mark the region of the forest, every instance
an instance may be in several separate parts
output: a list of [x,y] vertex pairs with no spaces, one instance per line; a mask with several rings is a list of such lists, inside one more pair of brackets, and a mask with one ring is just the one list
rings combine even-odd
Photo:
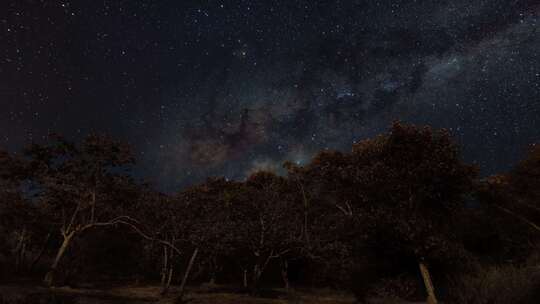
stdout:
[[458,145],[448,131],[395,122],[387,133],[355,143],[349,152],[322,150],[304,165],[288,162],[283,165],[287,173],[283,175],[265,171],[255,172],[244,180],[230,180],[216,176],[172,193],[162,193],[133,177],[134,154],[130,147],[107,136],[92,135],[80,142],[73,142],[54,134],[44,143],[34,144],[16,153],[0,152],[0,284],[27,282],[41,287],[128,284],[159,284],[161,297],[173,297],[178,304],[184,299],[190,286],[231,286],[241,293],[256,295],[272,287],[292,292],[301,288],[325,288],[350,292],[360,304],[374,297],[434,303],[538,303],[540,292],[540,147],[533,144],[525,157],[509,171],[482,177],[477,166],[464,162]]

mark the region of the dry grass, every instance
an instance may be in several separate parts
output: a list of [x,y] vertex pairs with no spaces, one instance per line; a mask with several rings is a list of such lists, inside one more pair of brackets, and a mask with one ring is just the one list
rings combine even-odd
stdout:
[[91,298],[116,300],[115,299],[132,302],[155,302],[159,300],[159,289],[155,287],[129,287],[115,288],[107,290],[85,289],[78,289],[66,287],[51,288],[47,288],[37,285],[26,285],[22,286],[14,285],[8,285],[4,286],[0,286],[0,304],[25,303],[30,299],[42,298],[52,294],[62,296]]
[[331,304],[350,304],[355,303],[355,298],[351,295],[339,293],[334,291],[322,290],[315,291],[309,290],[296,291],[287,293],[285,290],[275,289],[273,297],[256,297],[245,294],[222,292],[202,292],[196,291],[188,294],[186,298],[190,299],[189,303],[198,304],[212,304],[216,303],[225,304]]
[[330,296],[322,297],[317,297],[306,295],[294,295],[289,297],[273,299],[252,297],[247,295],[220,293],[215,294],[195,294],[187,297],[192,299],[189,303],[198,304],[209,304],[213,303],[228,304],[290,304],[294,303],[317,304],[328,304],[332,303],[339,304],[350,304],[354,303],[354,299],[343,298],[338,296],[334,297]]
[[[96,298],[96,304],[101,299],[113,300],[117,299],[120,303],[142,303],[173,304],[178,290],[173,287],[167,297],[159,297],[160,286],[126,286],[116,287],[104,290],[62,287],[49,289],[43,287],[10,285],[12,286],[0,286],[0,304],[25,304],[24,298],[30,295],[55,293],[53,294],[89,298]],[[299,290],[288,293],[280,289],[272,289],[272,296],[264,297],[265,296],[256,297],[246,294],[223,291],[227,288],[218,287],[214,289],[190,289],[185,297],[188,304],[350,304],[357,303],[352,295],[331,290],[324,289],[316,290]],[[375,304],[402,304],[406,302],[394,300],[373,299],[368,303]]]
[[[27,286],[0,286],[0,304],[23,303],[25,298],[30,295],[54,293],[54,294],[90,298],[117,299],[123,302],[153,302],[163,304],[173,303],[178,289],[172,288],[168,296],[163,298],[159,296],[160,289],[159,286],[126,286],[111,288],[106,290],[86,289],[78,289],[66,287],[62,287],[49,289],[43,287]],[[307,291],[286,293],[283,291],[276,292],[277,296],[267,297],[254,297],[246,294],[208,290],[190,289],[186,296],[189,304],[303,304],[351,304],[356,302],[351,295],[340,294],[336,292],[311,292]]]
[[535,304],[540,303],[540,270],[539,266],[517,267],[509,265],[500,267],[492,267],[485,269],[481,269],[475,273],[462,276],[451,290],[451,295],[453,299],[452,303],[463,304]]

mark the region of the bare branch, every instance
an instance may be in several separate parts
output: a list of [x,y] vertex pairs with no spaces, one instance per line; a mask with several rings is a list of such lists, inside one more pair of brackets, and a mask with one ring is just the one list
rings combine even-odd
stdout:
[[510,210],[500,206],[496,206],[498,209],[517,218],[518,219],[527,224],[531,227],[540,232],[540,226],[537,225],[530,221],[524,217],[514,212],[510,211]]
[[81,204],[80,200],[77,204],[76,208],[73,214],[72,215],[70,222],[66,229],[65,229],[64,233],[68,233],[69,235],[69,232],[71,229],[75,221],[77,215],[80,209]]
[[145,239],[159,243],[163,245],[167,246],[173,250],[179,255],[180,255],[182,254],[181,250],[180,250],[170,242],[153,237],[150,236],[145,233],[137,227],[131,223],[121,220],[117,220],[113,223],[118,224],[122,224],[127,226],[137,233],[138,234]]

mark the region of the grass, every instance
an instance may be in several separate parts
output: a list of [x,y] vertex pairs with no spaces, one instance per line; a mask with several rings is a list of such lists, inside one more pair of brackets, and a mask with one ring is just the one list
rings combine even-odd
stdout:
[[[258,296],[254,296],[239,292],[236,288],[220,285],[209,288],[189,288],[185,297],[186,303],[191,304],[352,304],[357,303],[353,295],[329,289],[301,289],[292,291],[288,293],[283,289],[270,289],[262,290]],[[153,285],[128,285],[101,289],[61,287],[53,288],[37,287],[28,283],[27,285],[10,285],[0,286],[0,304],[27,304],[26,297],[33,295],[48,295],[52,294],[69,297],[95,298],[95,304],[100,303],[99,299],[106,300],[106,303],[115,303],[117,299],[119,304],[128,303],[139,303],[174,304],[175,295],[179,292],[177,288],[172,287],[168,296],[159,297],[160,287]],[[370,304],[403,304],[408,302],[390,299],[371,299]],[[47,303],[41,301],[38,303]]]
[[354,299],[349,297],[344,297],[340,295],[332,295],[320,296],[304,294],[291,294],[293,295],[277,298],[260,298],[247,295],[224,293],[209,293],[199,294],[195,293],[187,296],[192,300],[188,303],[199,304],[208,304],[212,303],[229,304],[290,304],[295,303],[318,304],[328,304],[332,303],[339,304],[350,304],[354,303]]
[[[111,300],[117,300],[121,303],[131,302],[144,303],[173,303],[178,290],[172,287],[168,296],[164,297],[159,296],[160,286],[122,286],[105,289],[91,289],[62,287],[52,288],[38,287],[30,285],[23,286],[17,285],[7,285],[5,286],[0,286],[0,304],[25,303],[25,300],[30,296],[54,294],[63,296],[91,298]],[[328,304],[332,303],[339,304],[353,304],[355,301],[353,296],[331,291],[318,292],[302,291],[288,293],[283,290],[270,290],[262,292],[260,296],[255,297],[247,294],[230,291],[222,286],[217,286],[215,290],[193,288],[189,289],[185,297],[189,304],[213,304],[215,303],[226,304]]]
[[451,292],[453,299],[452,303],[463,304],[506,304],[510,303],[515,304],[535,304],[540,303],[540,267],[534,266],[517,267],[510,265],[505,266],[491,267],[480,270],[474,273],[461,276],[456,283]]

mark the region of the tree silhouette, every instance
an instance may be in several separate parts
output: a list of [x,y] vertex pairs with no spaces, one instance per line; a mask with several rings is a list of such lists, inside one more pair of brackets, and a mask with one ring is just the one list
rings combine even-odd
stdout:
[[30,178],[38,190],[37,199],[48,208],[62,239],[61,243],[49,271],[45,277],[44,283],[50,287],[54,282],[54,275],[62,258],[75,238],[81,235],[87,230],[93,228],[113,225],[119,220],[126,219],[122,215],[122,207],[117,200],[112,198],[116,192],[130,177],[123,171],[134,162],[128,147],[103,136],[89,136],[78,146],[56,136],[47,145],[34,144],[25,151],[28,167],[31,172]]
[[235,223],[236,248],[248,254],[246,263],[252,266],[252,276],[251,285],[252,291],[256,291],[260,279],[272,259],[280,258],[298,248],[300,243],[302,224],[300,210],[288,196],[291,192],[287,189],[288,185],[285,179],[269,172],[260,171],[251,175],[244,184],[243,195],[238,195],[233,210],[232,219]]

